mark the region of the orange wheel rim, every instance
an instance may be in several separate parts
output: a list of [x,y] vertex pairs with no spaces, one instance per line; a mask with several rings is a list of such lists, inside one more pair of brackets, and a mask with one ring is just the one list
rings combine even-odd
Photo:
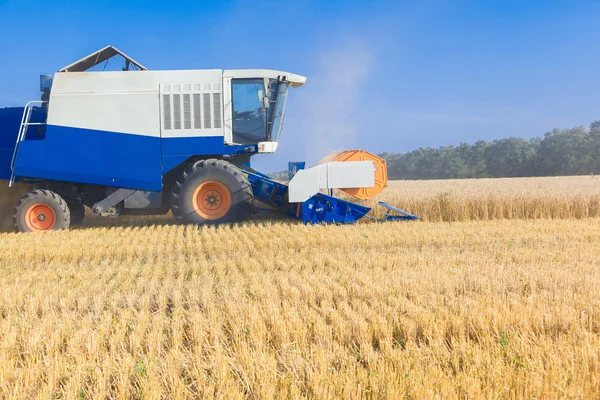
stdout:
[[31,231],[46,231],[50,230],[54,227],[56,220],[56,215],[53,209],[49,206],[45,204],[39,203],[30,206],[26,213],[25,218],[26,224]]
[[192,198],[194,209],[198,215],[207,220],[215,220],[224,217],[230,209],[232,200],[231,199],[231,195],[226,186],[219,182],[213,181],[209,181],[199,185],[196,189]]

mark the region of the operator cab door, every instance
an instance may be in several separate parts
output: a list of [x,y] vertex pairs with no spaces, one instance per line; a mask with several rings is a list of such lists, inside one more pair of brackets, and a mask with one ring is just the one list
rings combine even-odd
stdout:
[[231,79],[232,93],[232,137],[234,143],[243,144],[256,144],[260,142],[267,141],[267,112],[268,108],[265,104],[264,100],[265,96],[265,87],[263,78],[252,78],[248,79]]

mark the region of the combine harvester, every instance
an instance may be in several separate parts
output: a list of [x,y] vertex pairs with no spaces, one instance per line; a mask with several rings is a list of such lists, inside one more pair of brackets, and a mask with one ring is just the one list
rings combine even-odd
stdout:
[[[358,150],[334,154],[315,167],[304,169],[304,163],[290,163],[290,183],[284,185],[250,168],[250,159],[254,154],[275,152],[281,132],[288,90],[305,84],[306,77],[286,72],[270,70],[206,70],[150,71],[114,47],[108,46],[50,75],[40,76],[42,100],[29,102],[25,107],[0,109],[0,179],[9,180],[9,187],[18,181],[31,184],[36,188],[17,202],[14,212],[14,224],[17,231],[45,231],[66,228],[83,223],[85,205],[97,216],[112,217],[123,215],[159,215],[172,210],[175,217],[188,223],[211,224],[243,220],[256,210],[255,204],[259,202],[286,212],[305,223],[353,223],[368,214],[370,208],[331,196],[334,188],[360,199],[370,199],[387,185],[387,172],[384,160],[367,152]],[[122,70],[97,72],[90,70],[116,56],[123,57],[125,66]],[[389,210],[383,220],[405,220],[418,218],[381,202]]]

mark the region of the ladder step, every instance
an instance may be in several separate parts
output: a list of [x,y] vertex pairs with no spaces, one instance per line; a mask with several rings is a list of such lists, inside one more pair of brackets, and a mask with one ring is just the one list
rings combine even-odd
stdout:
[[9,188],[13,185],[16,179],[14,172],[16,160],[20,143],[25,140],[29,125],[46,125],[46,123],[30,123],[31,117],[33,113],[34,104],[44,105],[48,102],[44,101],[31,101],[25,106],[15,145],[11,162],[11,177],[9,183]]

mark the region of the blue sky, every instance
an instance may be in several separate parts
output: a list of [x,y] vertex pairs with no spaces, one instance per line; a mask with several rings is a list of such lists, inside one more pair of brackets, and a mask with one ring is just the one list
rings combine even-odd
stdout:
[[0,107],[19,105],[38,97],[38,75],[50,73],[106,45],[114,44],[150,69],[263,68],[286,70],[308,76],[307,85],[290,92],[284,131],[277,154],[255,157],[255,165],[267,171],[284,169],[288,160],[317,161],[334,149],[361,148],[374,152],[411,150],[421,146],[436,146],[512,136],[540,136],[553,128],[586,125],[600,117],[600,1],[480,1],[180,1],[80,1],[76,2],[0,0]]

